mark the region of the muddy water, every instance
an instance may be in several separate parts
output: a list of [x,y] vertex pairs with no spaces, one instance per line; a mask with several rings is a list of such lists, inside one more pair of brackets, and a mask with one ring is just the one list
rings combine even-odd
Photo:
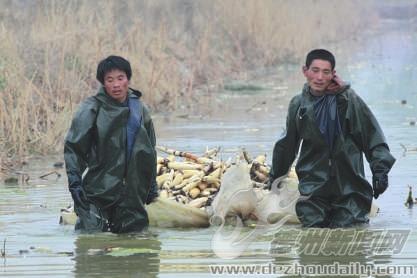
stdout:
[[[405,209],[404,202],[408,194],[407,185],[417,185],[417,151],[404,152],[403,145],[410,149],[417,148],[417,126],[409,124],[417,119],[417,37],[410,29],[410,22],[387,22],[384,32],[367,41],[361,51],[347,54],[348,59],[341,61],[339,73],[346,79],[351,81],[353,87],[371,107],[385,132],[388,142],[397,161],[390,175],[390,188],[377,202],[381,210],[379,216],[371,221],[369,226],[355,230],[351,229],[332,232],[325,230],[303,230],[296,226],[288,226],[278,231],[270,231],[254,238],[244,253],[236,259],[228,260],[217,256],[211,249],[211,241],[216,228],[191,230],[151,228],[147,234],[124,236],[106,234],[89,236],[76,234],[71,227],[58,225],[59,209],[69,204],[70,200],[63,171],[58,170],[63,176],[50,175],[47,179],[37,178],[52,169],[53,162],[62,160],[61,156],[33,159],[24,170],[31,178],[28,185],[12,185],[0,184],[0,250],[5,239],[5,258],[0,258],[0,276],[15,277],[210,277],[209,265],[229,264],[266,266],[263,273],[268,273],[268,267],[286,266],[279,272],[285,272],[289,267],[312,264],[330,265],[336,261],[342,264],[357,263],[362,265],[383,266],[411,265],[417,268],[417,206],[413,209]],[[253,155],[261,153],[271,154],[273,144],[283,129],[288,101],[301,87],[302,79],[298,74],[299,68],[294,66],[279,68],[276,75],[253,81],[266,89],[259,91],[221,92],[205,109],[179,117],[161,115],[154,117],[159,145],[200,153],[207,147],[222,146],[222,159],[235,154],[239,147],[244,147]],[[135,248],[133,253],[103,253],[103,248]],[[350,244],[351,254],[340,252]],[[405,277],[401,275],[387,275],[382,277]],[[397,235],[397,241],[391,240],[393,235]],[[323,244],[326,235],[331,237]],[[325,247],[319,251],[316,246]],[[372,178],[367,170],[367,178]],[[337,255],[330,250],[338,250]],[[280,80],[284,75],[289,78]],[[399,239],[408,239],[405,243]]]

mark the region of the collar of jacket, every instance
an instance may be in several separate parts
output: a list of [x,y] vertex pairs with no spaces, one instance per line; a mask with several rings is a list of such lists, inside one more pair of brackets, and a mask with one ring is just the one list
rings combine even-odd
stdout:
[[[125,106],[124,104],[119,102],[115,100],[107,94],[103,86],[102,85],[99,89],[97,95],[96,93],[96,97],[99,101],[112,104],[112,105],[121,106],[121,107]],[[143,95],[142,94],[140,91],[130,88],[129,88],[127,97],[130,98],[139,98]]]

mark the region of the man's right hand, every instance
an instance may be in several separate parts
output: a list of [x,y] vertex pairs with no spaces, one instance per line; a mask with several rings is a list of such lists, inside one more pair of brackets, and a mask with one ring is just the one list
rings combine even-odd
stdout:
[[70,192],[75,205],[81,207],[85,209],[88,209],[88,204],[86,195],[80,183],[73,183],[69,188],[69,190]]
[[274,178],[270,176],[269,176],[265,186],[264,189],[271,190],[272,190],[272,186],[275,180],[275,178]]

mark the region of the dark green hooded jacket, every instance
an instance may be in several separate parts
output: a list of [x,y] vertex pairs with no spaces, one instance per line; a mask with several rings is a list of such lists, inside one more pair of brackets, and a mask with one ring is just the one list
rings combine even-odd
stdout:
[[285,134],[276,143],[273,151],[272,166],[270,174],[270,179],[275,179],[288,173],[289,169],[294,161],[299,150],[300,143],[302,142],[296,167],[296,172],[299,179],[299,191],[302,196],[315,196],[324,197],[324,202],[329,204],[335,200],[344,200],[339,204],[332,204],[351,212],[354,221],[365,222],[371,206],[373,193],[372,188],[365,177],[364,170],[363,153],[369,163],[373,174],[387,174],[396,160],[390,152],[382,131],[376,119],[364,101],[348,86],[343,87],[336,95],[337,108],[342,133],[336,138],[332,151],[320,131],[315,119],[314,108],[315,98],[311,95],[309,86],[305,85],[302,93],[294,97],[289,104]]
[[[123,206],[143,214],[138,217],[143,219],[147,226],[148,220],[144,205],[151,187],[156,185],[156,159],[154,127],[147,108],[143,105],[141,126],[137,133],[129,162],[126,159],[126,126],[129,114],[129,108],[118,102],[106,94],[102,87],[98,93],[82,102],[73,119],[71,127],[65,139],[64,154],[69,183],[80,181],[84,171],[88,169],[82,179],[82,186],[89,200],[93,202],[98,208],[105,210],[123,201]],[[138,98],[142,96],[140,92],[129,89],[128,98]]]

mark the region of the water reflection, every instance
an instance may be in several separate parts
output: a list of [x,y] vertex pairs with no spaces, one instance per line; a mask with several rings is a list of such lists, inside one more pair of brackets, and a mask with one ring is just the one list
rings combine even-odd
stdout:
[[[398,260],[396,264],[392,257],[403,253],[406,242],[411,235],[411,229],[369,229],[369,227],[359,227],[361,228],[343,229],[316,229],[282,228],[277,231],[270,245],[270,254],[274,259],[273,263],[277,266],[292,266],[292,268],[281,268],[281,273],[284,274],[284,269],[289,274],[299,277],[306,277],[312,274],[321,274],[325,277],[330,277],[323,274],[333,274],[338,277],[352,277],[353,273],[357,278],[361,275],[365,275],[365,277],[375,277],[376,271],[380,271],[378,277],[393,277],[385,273],[390,273],[395,274],[394,268],[398,266]],[[319,275],[314,277],[322,277]]]
[[117,235],[104,233],[106,234],[84,235],[79,235],[75,242],[75,265],[74,269],[75,277],[92,277],[96,276],[105,277],[157,277],[159,273],[161,243],[157,238],[147,235]]

